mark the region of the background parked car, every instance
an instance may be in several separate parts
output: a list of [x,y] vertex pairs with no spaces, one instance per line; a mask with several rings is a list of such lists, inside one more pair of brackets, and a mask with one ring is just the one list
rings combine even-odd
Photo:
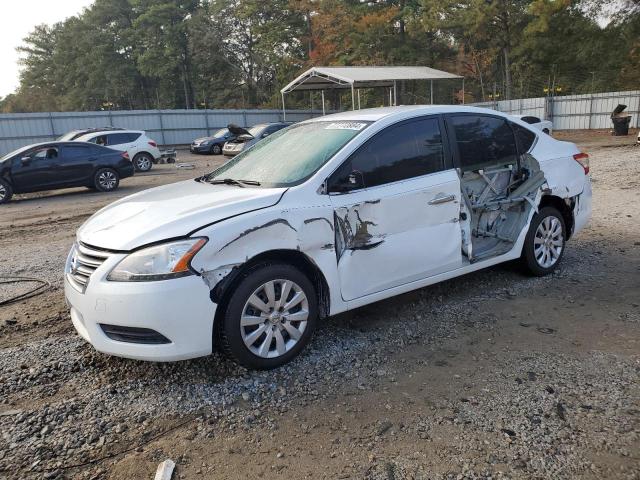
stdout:
[[535,128],[545,133],[550,135],[553,130],[553,125],[551,121],[547,120],[543,120],[538,117],[530,115],[515,115],[513,116],[522,120],[522,121],[531,125]]
[[237,136],[230,132],[228,128],[222,128],[217,131],[211,136],[195,139],[190,146],[190,151],[193,153],[208,153],[216,155],[221,154],[225,142],[230,141],[235,139]]
[[124,130],[123,128],[115,127],[99,127],[97,128],[91,128],[72,130],[57,138],[56,141],[71,141],[75,140],[79,137],[85,135],[89,133],[105,131],[111,131]]
[[49,142],[23,147],[0,158],[0,204],[9,201],[14,193],[24,193],[73,187],[84,186],[104,192],[112,191],[118,188],[120,179],[132,176],[135,171],[127,153],[117,151],[101,146],[78,142]]
[[143,172],[149,171],[152,167],[161,157],[161,153],[157,146],[156,142],[148,137],[144,131],[134,130],[108,130],[89,133],[78,137],[76,141],[82,141],[104,146],[119,151],[126,151],[131,159],[134,167],[136,171]]
[[232,157],[247,149],[264,138],[278,131],[291,125],[291,123],[278,122],[280,123],[273,123],[259,124],[252,127],[248,130],[233,124],[228,125],[229,131],[237,137],[224,144],[223,153],[226,157]]

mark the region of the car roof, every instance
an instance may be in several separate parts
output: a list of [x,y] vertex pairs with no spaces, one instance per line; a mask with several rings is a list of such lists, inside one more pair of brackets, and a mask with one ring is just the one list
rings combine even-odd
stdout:
[[145,134],[145,131],[137,130],[128,130],[121,129],[117,130],[99,130],[88,132],[78,137],[76,140],[83,138],[87,138],[104,134],[111,134],[134,133],[138,133],[142,135]]
[[396,116],[401,117],[408,113],[423,114],[423,115],[447,113],[480,113],[508,117],[508,115],[494,110],[472,106],[456,105],[412,105],[408,106],[383,107],[348,111],[332,114],[307,120],[303,123],[308,123],[324,121],[367,121],[374,122],[382,119]]

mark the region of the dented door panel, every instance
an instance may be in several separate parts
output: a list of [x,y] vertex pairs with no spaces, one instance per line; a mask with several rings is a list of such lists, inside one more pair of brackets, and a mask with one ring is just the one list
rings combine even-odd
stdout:
[[458,221],[460,204],[460,182],[454,169],[405,181],[345,194],[330,196],[334,210],[336,257],[342,297],[347,301],[457,268],[461,265],[461,234]]

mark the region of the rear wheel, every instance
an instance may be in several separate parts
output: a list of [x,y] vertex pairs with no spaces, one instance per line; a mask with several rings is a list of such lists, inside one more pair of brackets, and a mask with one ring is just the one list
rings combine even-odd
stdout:
[[152,167],[154,160],[152,156],[146,153],[140,153],[135,155],[133,160],[133,164],[136,171],[140,172],[144,172],[149,171]]
[[524,245],[521,259],[529,272],[537,276],[542,276],[553,272],[561,260],[565,249],[566,233],[564,220],[560,212],[552,207],[544,207],[533,217]]
[[226,353],[238,363],[248,368],[257,369],[269,369],[281,366],[294,358],[308,344],[316,325],[318,310],[315,289],[307,277],[295,267],[284,264],[262,264],[250,270],[243,278],[234,290],[225,310],[220,332],[222,345]]
[[2,179],[0,179],[0,204],[8,202],[11,198],[13,194],[13,191],[11,185],[6,181]]
[[97,171],[94,175],[94,185],[96,190],[103,192],[107,192],[112,191],[117,189],[119,185],[119,177],[118,173],[114,170],[109,168],[102,168]]

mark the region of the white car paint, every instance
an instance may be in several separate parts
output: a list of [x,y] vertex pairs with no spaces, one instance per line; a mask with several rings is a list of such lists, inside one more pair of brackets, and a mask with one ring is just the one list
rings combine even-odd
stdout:
[[[120,151],[126,151],[135,166],[137,155],[150,155],[152,158],[152,162],[158,161],[162,156],[156,142],[152,139],[148,137],[145,131],[135,130],[108,130],[89,133],[77,138],[76,141],[83,141],[92,143],[96,143],[99,139],[106,137],[107,142],[104,146]],[[146,171],[150,169],[152,165],[148,164],[142,169],[137,168],[138,171]],[[127,135],[131,138],[122,138]],[[116,139],[114,143],[111,139]]]
[[[503,117],[531,131],[530,124],[491,110],[459,106],[417,106],[374,109],[341,113],[304,122],[370,121],[374,122],[346,144],[305,182],[288,188],[242,188],[232,185],[214,185],[188,181],[147,190],[117,201],[93,215],[78,231],[76,243],[96,249],[107,257],[90,276],[84,291],[71,280],[75,260],[73,248],[66,265],[65,292],[76,330],[100,352],[145,360],[170,361],[208,355],[213,349],[212,330],[217,306],[209,294],[234,271],[265,252],[279,251],[300,252],[317,268],[328,288],[324,314],[332,315],[519,257],[535,210],[531,208],[511,249],[503,254],[471,263],[461,250],[461,181],[457,168],[340,195],[323,193],[325,180],[360,146],[378,132],[397,122],[426,115],[467,112]],[[572,156],[580,152],[574,144],[558,141],[547,135],[538,135],[529,153],[537,160],[546,180],[533,197],[536,206],[548,194],[573,203],[574,234],[587,223],[591,208],[590,178]],[[146,246],[175,238],[208,238],[207,242],[191,261],[194,275],[162,281],[112,282],[106,276],[128,254]],[[170,344],[149,345],[121,342],[108,338],[98,325],[102,323],[152,329],[172,340]],[[438,199],[453,196],[452,202],[440,203]]]

